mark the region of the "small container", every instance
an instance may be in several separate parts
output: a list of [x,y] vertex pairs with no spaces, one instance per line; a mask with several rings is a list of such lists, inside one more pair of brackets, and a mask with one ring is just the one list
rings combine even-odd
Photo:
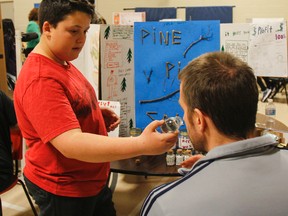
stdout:
[[166,133],[170,132],[174,132],[178,130],[179,129],[182,124],[183,126],[183,122],[182,118],[177,115],[174,117],[167,117],[167,115],[164,115],[164,121],[165,121],[163,125],[161,125],[161,128],[162,132]]
[[174,166],[175,164],[175,155],[173,150],[171,149],[167,151],[166,156],[166,165],[169,166]]
[[268,103],[265,107],[265,115],[268,117],[266,123],[266,129],[270,130],[275,129],[275,119],[274,119],[276,115],[276,107],[274,103],[273,104],[273,99],[268,99]]
[[129,133],[130,137],[135,137],[141,135],[142,131],[140,128],[130,128],[130,129]]
[[189,149],[185,151],[184,154],[184,161],[188,159],[192,156],[192,151]]
[[182,149],[177,149],[176,158],[176,165],[180,165],[184,160],[183,152]]

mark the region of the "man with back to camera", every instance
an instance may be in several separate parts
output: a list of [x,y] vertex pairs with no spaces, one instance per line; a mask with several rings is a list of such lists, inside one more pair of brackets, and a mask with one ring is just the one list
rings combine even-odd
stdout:
[[276,215],[287,215],[288,209],[288,190],[286,186],[288,174],[288,151],[277,148],[277,143],[274,135],[266,135],[259,137],[255,137],[255,126],[258,98],[258,91],[253,70],[244,62],[228,53],[222,52],[206,53],[190,62],[179,74],[180,83],[180,97],[179,102],[184,111],[184,120],[186,124],[187,130],[195,149],[203,152],[207,152],[206,156],[195,156],[181,165],[187,168],[194,163],[191,169],[187,169],[183,178],[156,188],[149,193],[140,211],[142,216],[151,215],[155,216],[162,215],[195,215],[199,216],[206,215],[236,216],[251,215],[267,216]]

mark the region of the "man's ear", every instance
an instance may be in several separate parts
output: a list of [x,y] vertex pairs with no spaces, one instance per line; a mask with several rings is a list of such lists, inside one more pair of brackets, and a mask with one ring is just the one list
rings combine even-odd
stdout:
[[200,131],[204,131],[204,130],[207,124],[205,117],[205,116],[202,111],[197,108],[194,109],[194,114],[192,115],[194,115],[193,119],[194,117],[194,121],[195,127],[197,127]]

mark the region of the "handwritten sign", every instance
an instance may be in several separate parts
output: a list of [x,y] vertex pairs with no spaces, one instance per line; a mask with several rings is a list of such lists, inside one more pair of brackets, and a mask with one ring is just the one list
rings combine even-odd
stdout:
[[[120,102],[114,101],[108,101],[102,100],[98,100],[98,103],[101,108],[104,107],[108,108],[112,110],[119,116],[120,116],[120,110],[121,106]],[[118,137],[119,135],[119,126],[113,131],[108,132],[108,136],[111,137]]]
[[246,23],[235,23],[231,24],[220,24],[221,41],[221,45],[220,50],[228,52],[236,56],[241,59],[245,62],[248,62],[248,50],[249,46],[250,28],[250,24]]
[[134,94],[134,42],[133,44],[134,35],[132,26],[101,25],[101,36],[100,34],[101,42],[101,87],[102,99],[105,100],[119,101],[121,105],[121,110],[120,114],[121,122],[119,136],[128,136],[130,127],[135,127]]
[[165,113],[169,116],[175,116],[176,114],[183,115],[183,112],[178,103],[179,95],[179,85],[178,74],[181,69],[186,66],[188,62],[202,54],[207,52],[219,50],[220,42],[220,25],[219,21],[191,21],[187,22],[155,22],[135,23],[134,27],[135,61],[135,99],[136,121],[136,126],[143,129],[154,119],[162,119]]
[[268,22],[252,23],[250,26],[250,37],[248,61],[249,65],[253,68],[257,76],[280,77],[287,77],[287,37],[286,22]]

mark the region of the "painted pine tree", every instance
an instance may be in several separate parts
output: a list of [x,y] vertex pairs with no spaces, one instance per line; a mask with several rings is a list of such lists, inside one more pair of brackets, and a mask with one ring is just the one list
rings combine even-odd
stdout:
[[121,90],[122,92],[126,91],[127,84],[126,83],[126,79],[125,76],[121,82]]
[[132,60],[132,52],[130,47],[127,54],[127,60],[129,64]]
[[133,124],[134,124],[132,119],[130,119],[129,122],[129,128],[133,128],[134,127]]
[[104,38],[107,39],[109,38],[110,32],[110,26],[108,26],[105,30],[104,34],[105,32]]

